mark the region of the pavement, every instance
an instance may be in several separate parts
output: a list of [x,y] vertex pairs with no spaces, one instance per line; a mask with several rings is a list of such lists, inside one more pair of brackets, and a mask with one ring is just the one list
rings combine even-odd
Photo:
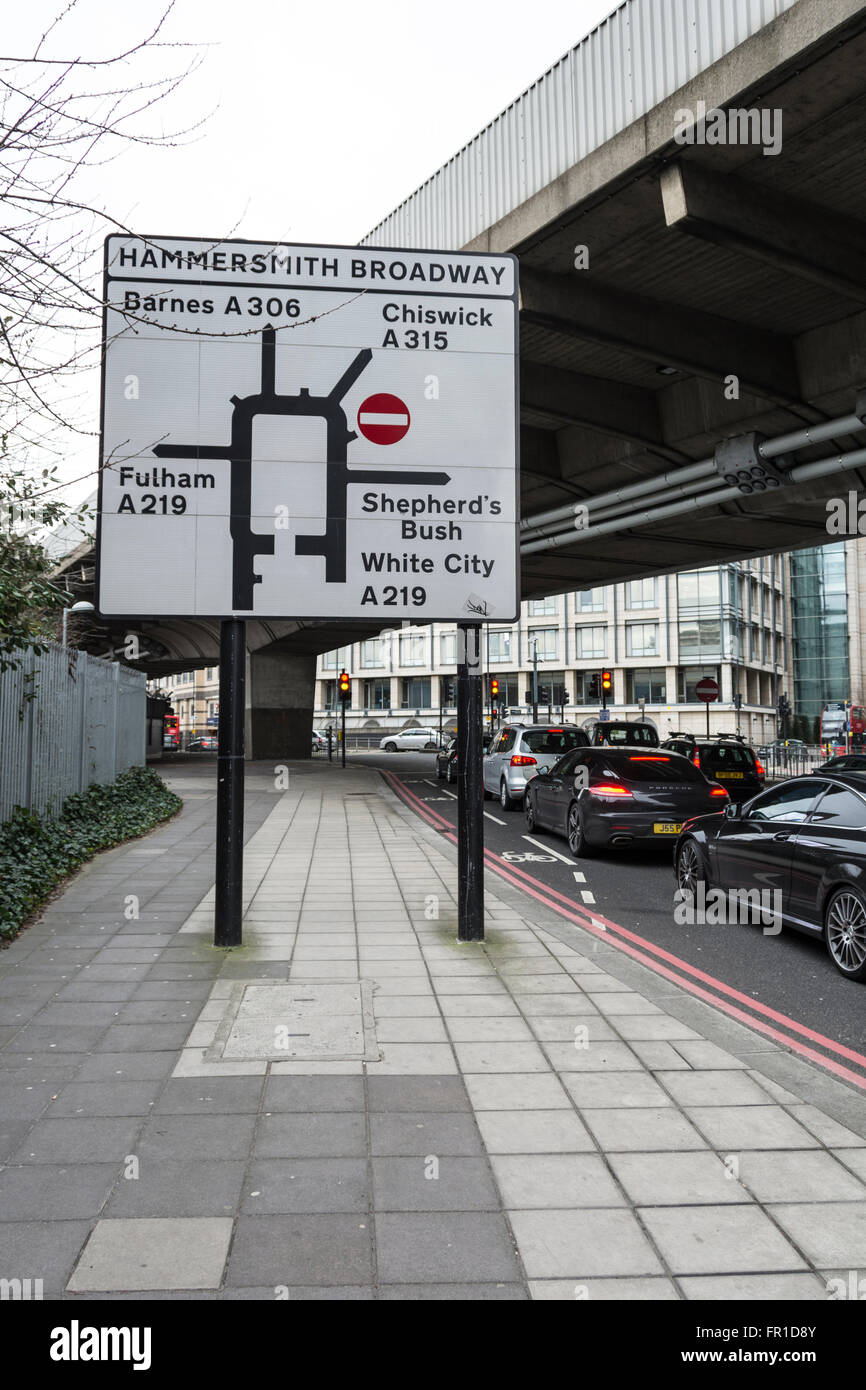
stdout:
[[92,861],[0,957],[0,1280],[38,1280],[45,1299],[654,1300],[826,1300],[866,1266],[866,1100],[858,1091],[735,1021],[498,879],[487,878],[485,942],[456,942],[456,850],[406,807],[375,770],[310,762],[283,768],[251,764],[247,776],[244,946],[230,953],[212,947],[214,765],[165,769],[185,808],[173,822]]

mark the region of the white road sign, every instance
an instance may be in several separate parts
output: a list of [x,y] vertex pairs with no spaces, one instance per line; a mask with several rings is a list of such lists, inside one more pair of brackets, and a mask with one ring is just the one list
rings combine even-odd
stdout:
[[431,620],[514,619],[518,612],[517,492],[517,262],[509,256],[116,236],[106,240],[102,450],[99,502],[97,607],[104,616],[343,618]]

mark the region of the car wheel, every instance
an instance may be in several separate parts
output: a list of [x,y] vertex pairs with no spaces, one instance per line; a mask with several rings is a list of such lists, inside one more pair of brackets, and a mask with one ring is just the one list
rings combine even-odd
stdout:
[[436,751],[437,747],[436,742],[427,742],[424,746],[424,751]]
[[857,981],[866,980],[866,901],[860,893],[851,888],[845,888],[834,894],[825,908],[825,939],[829,953],[838,970],[849,979]]
[[678,852],[676,864],[676,876],[678,887],[682,892],[690,894],[693,902],[698,892],[698,883],[707,881],[698,847],[692,839],[686,839]]
[[500,783],[499,798],[499,803],[502,810],[507,812],[513,810],[516,803],[509,793],[505,779],[502,779]]
[[534,798],[528,791],[524,798],[524,810],[526,825],[527,829],[531,832],[537,829],[537,822],[535,809]]
[[385,751],[391,753],[395,753],[397,750],[397,745],[392,740],[385,745]]
[[577,803],[573,802],[569,808],[567,820],[567,840],[570,852],[576,857],[589,857],[593,852],[586,839],[579,808]]
[[448,784],[452,784],[455,780],[456,774],[455,764],[450,760],[446,770],[445,779]]
[[441,765],[437,758],[436,769],[436,775],[438,780],[443,780],[446,774],[442,770]]

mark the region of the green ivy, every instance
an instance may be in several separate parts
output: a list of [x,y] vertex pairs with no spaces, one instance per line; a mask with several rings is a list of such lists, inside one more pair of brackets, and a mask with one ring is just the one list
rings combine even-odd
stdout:
[[109,785],[93,785],[85,792],[67,797],[60,818],[41,817],[18,806],[9,820],[0,825],[0,940],[11,938],[61,881],[100,851],[144,833],[179,810],[183,801],[169,790],[153,769],[134,767]]

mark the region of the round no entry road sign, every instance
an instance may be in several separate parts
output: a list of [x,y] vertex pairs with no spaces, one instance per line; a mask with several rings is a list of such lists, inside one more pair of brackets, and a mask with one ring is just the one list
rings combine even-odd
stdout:
[[358,411],[357,421],[360,432],[369,441],[376,444],[387,445],[399,442],[407,433],[410,423],[410,416],[407,406],[400,398],[388,393],[378,393],[367,398],[361,405]]
[[707,703],[716,701],[719,696],[719,687],[717,681],[713,678],[707,677],[702,679],[695,685],[695,693],[698,699]]

